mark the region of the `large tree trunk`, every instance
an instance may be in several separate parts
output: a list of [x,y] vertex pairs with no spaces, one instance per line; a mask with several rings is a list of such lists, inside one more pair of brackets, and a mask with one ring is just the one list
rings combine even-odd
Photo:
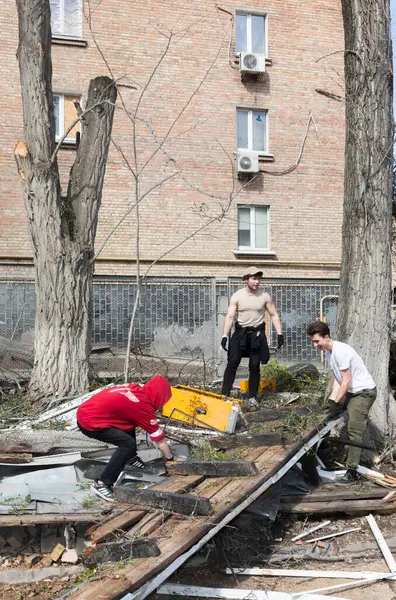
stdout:
[[52,77],[50,13],[49,0],[17,0],[19,23],[19,41],[18,56],[22,94],[25,140],[17,144],[15,154],[22,179],[30,233],[33,245],[36,276],[36,295],[35,360],[29,390],[34,397],[41,397],[56,394],[63,396],[80,392],[87,388],[92,328],[92,291],[94,243],[116,98],[116,89],[113,81],[106,77],[99,77],[90,82],[86,110],[95,107],[83,116],[81,140],[71,172],[67,195],[62,198],[56,157],[51,160],[55,147],[55,129],[51,81]]
[[392,52],[390,32],[390,13],[389,0],[342,0],[345,37],[345,87],[346,109],[345,188],[342,247],[341,285],[337,322],[337,338],[351,344],[362,357],[376,382],[378,390],[377,400],[372,409],[372,421],[382,434],[387,432],[390,403],[388,370],[389,358],[391,306],[391,251],[393,123],[392,110]]

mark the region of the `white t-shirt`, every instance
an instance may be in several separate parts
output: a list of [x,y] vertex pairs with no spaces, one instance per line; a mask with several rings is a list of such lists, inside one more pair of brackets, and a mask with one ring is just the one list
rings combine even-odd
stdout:
[[349,368],[351,372],[351,383],[347,392],[356,393],[364,389],[372,389],[376,387],[376,384],[368,371],[362,359],[352,347],[347,344],[337,341],[333,342],[332,350],[325,350],[325,357],[335,377],[339,383],[342,383],[342,377],[340,371],[345,370]]

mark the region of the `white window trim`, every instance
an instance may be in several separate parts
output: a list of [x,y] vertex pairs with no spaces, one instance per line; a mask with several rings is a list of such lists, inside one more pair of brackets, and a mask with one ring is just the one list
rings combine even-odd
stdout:
[[82,4],[83,0],[79,0],[81,14],[80,35],[71,35],[65,33],[65,0],[59,0],[59,8],[61,17],[60,19],[61,31],[57,32],[52,32],[52,37],[57,38],[73,40],[82,40],[82,11],[83,9]]
[[[236,108],[237,112],[242,111],[248,112],[248,144],[251,147],[245,148],[238,146],[238,131],[237,129],[236,134],[237,152],[243,151],[250,152],[257,152],[258,156],[273,156],[269,151],[269,113],[268,109],[261,109],[257,107],[247,107],[237,106]],[[265,150],[259,151],[255,151],[252,149],[253,143],[253,111],[261,112],[265,113]]]
[[[65,132],[64,119],[64,102],[65,94],[58,92],[54,92],[53,95],[59,97],[59,111],[60,135],[55,135],[55,141],[58,142],[61,140]],[[76,144],[76,139],[71,137],[66,137],[63,141],[63,143]]]
[[[268,254],[275,255],[275,253],[270,250],[271,245],[270,234],[270,205],[246,205],[242,204],[237,206],[237,226],[239,226],[239,208],[250,208],[250,230],[251,246],[239,246],[238,244],[237,250],[234,251],[234,254]],[[256,208],[267,208],[267,248],[257,248],[255,245],[255,214]]]
[[[260,16],[264,17],[264,56],[268,59],[268,13],[264,12],[246,9],[236,9],[235,14],[235,21],[238,14],[247,16],[247,52],[252,52],[252,44],[251,46],[252,39],[251,16]],[[238,57],[240,54],[240,50],[237,53]]]

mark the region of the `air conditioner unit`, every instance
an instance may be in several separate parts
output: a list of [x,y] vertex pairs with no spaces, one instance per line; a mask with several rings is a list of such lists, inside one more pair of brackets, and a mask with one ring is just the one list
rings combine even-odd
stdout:
[[246,152],[237,152],[237,173],[259,173],[259,166],[258,153],[249,152],[245,151]]
[[239,68],[241,73],[248,73],[257,74],[265,72],[265,55],[260,53],[245,52],[241,52],[240,55]]

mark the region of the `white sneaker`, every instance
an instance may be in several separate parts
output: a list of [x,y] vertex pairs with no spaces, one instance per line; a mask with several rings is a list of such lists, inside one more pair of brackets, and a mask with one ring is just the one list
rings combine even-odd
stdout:
[[104,500],[110,502],[115,502],[113,488],[110,486],[108,486],[101,481],[97,480],[95,480],[93,484],[91,486],[91,490],[98,496]]

